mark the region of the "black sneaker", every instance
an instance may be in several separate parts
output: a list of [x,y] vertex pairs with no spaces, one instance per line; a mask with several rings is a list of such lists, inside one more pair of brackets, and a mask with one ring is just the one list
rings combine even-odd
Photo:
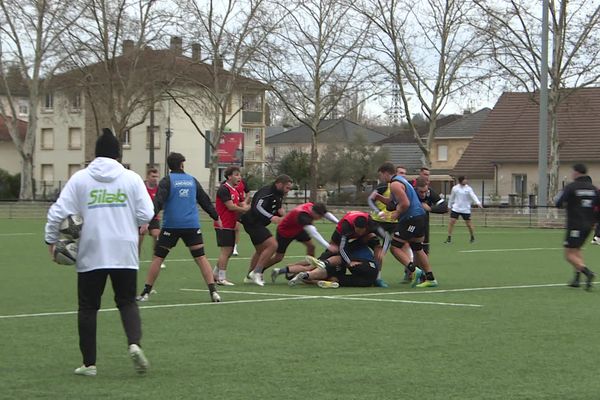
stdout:
[[585,289],[586,290],[588,291],[591,290],[593,283],[592,283],[595,278],[595,274],[594,273],[590,271],[586,276]]
[[475,242],[475,238],[473,236],[472,238],[471,236],[470,241],[471,244]]
[[568,283],[568,286],[571,287],[576,288],[580,287],[580,281],[575,279],[574,279]]
[[451,244],[451,238],[447,238],[444,242],[446,244]]

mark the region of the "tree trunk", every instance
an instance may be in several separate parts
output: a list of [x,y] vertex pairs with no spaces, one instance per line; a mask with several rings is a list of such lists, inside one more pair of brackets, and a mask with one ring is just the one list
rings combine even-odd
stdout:
[[310,201],[314,203],[317,199],[318,179],[318,159],[317,140],[317,136],[313,131],[311,145],[310,170]]
[[27,154],[22,154],[22,163],[21,174],[19,200],[34,200],[33,185],[33,156],[31,152]]
[[551,128],[550,137],[549,178],[549,186],[548,184],[549,194],[548,199],[550,205],[557,194],[559,190],[559,179],[560,153],[559,144],[560,146],[557,118],[556,108],[552,106],[552,110],[550,114],[550,118]]

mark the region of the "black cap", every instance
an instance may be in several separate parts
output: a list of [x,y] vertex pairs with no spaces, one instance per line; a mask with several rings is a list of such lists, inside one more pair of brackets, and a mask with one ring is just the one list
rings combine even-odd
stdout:
[[167,164],[170,170],[179,170],[180,168],[180,164],[185,161],[186,161],[185,157],[180,153],[173,152],[168,155],[167,160]]
[[115,136],[109,128],[104,128],[102,135],[97,138],[95,149],[95,157],[103,157],[115,159],[118,159],[120,154],[120,146],[119,142]]

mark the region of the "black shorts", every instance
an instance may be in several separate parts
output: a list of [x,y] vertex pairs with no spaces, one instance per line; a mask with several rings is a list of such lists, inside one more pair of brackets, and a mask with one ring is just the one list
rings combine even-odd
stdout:
[[396,222],[376,221],[374,222],[379,226],[385,231],[391,234],[393,234],[396,230],[398,223]]
[[396,232],[394,234],[394,239],[399,239],[403,241],[408,241],[413,238],[423,237],[425,234],[425,215],[421,215],[403,220],[398,223]]
[[[340,267],[338,271],[336,271],[332,274],[338,281],[341,287],[368,287],[373,286],[377,278],[378,272],[377,268],[374,262],[364,261],[361,264],[351,268],[346,266]],[[349,270],[350,274],[345,273]]]
[[450,216],[450,218],[455,219],[459,219],[457,218],[461,217],[466,221],[471,219],[471,214],[469,213],[460,213],[453,211],[451,211]]
[[582,247],[591,232],[591,228],[587,228],[582,229],[578,228],[568,228],[566,233],[566,237],[563,245],[566,248],[572,248],[577,249]]
[[292,238],[288,238],[281,236],[278,232],[276,235],[278,246],[276,252],[281,254],[285,253],[289,245],[295,240],[305,243],[311,240],[310,236],[304,231],[299,233],[299,234]]
[[160,233],[158,239],[156,247],[163,247],[171,249],[175,246],[180,238],[181,238],[187,247],[189,247],[200,244],[203,244],[203,240],[202,236],[201,229],[197,228],[185,228],[181,229],[173,228],[163,228]]
[[260,245],[268,239],[273,236],[269,229],[265,226],[256,224],[246,224],[242,223],[245,231],[247,232],[254,246]]
[[217,242],[217,247],[235,247],[235,229],[215,229]]
[[160,220],[158,219],[152,219],[149,224],[148,229],[149,231],[154,230],[159,230],[161,229],[160,224]]

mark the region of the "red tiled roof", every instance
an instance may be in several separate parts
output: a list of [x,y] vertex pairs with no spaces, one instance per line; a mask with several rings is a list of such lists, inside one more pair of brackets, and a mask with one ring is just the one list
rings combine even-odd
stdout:
[[[500,163],[504,162],[537,163],[538,149],[539,105],[533,101],[529,93],[504,92],[491,112],[472,140],[452,172],[457,175],[467,175],[471,177],[490,178],[494,176],[493,163]],[[600,87],[579,89],[568,93],[564,92],[565,97],[558,109],[558,125],[561,162],[573,162],[600,161]]]
[[[0,117],[0,141],[12,141],[12,138],[10,136],[6,122],[4,118]],[[24,139],[26,135],[28,123],[24,121],[17,119],[17,127],[21,138]]]

